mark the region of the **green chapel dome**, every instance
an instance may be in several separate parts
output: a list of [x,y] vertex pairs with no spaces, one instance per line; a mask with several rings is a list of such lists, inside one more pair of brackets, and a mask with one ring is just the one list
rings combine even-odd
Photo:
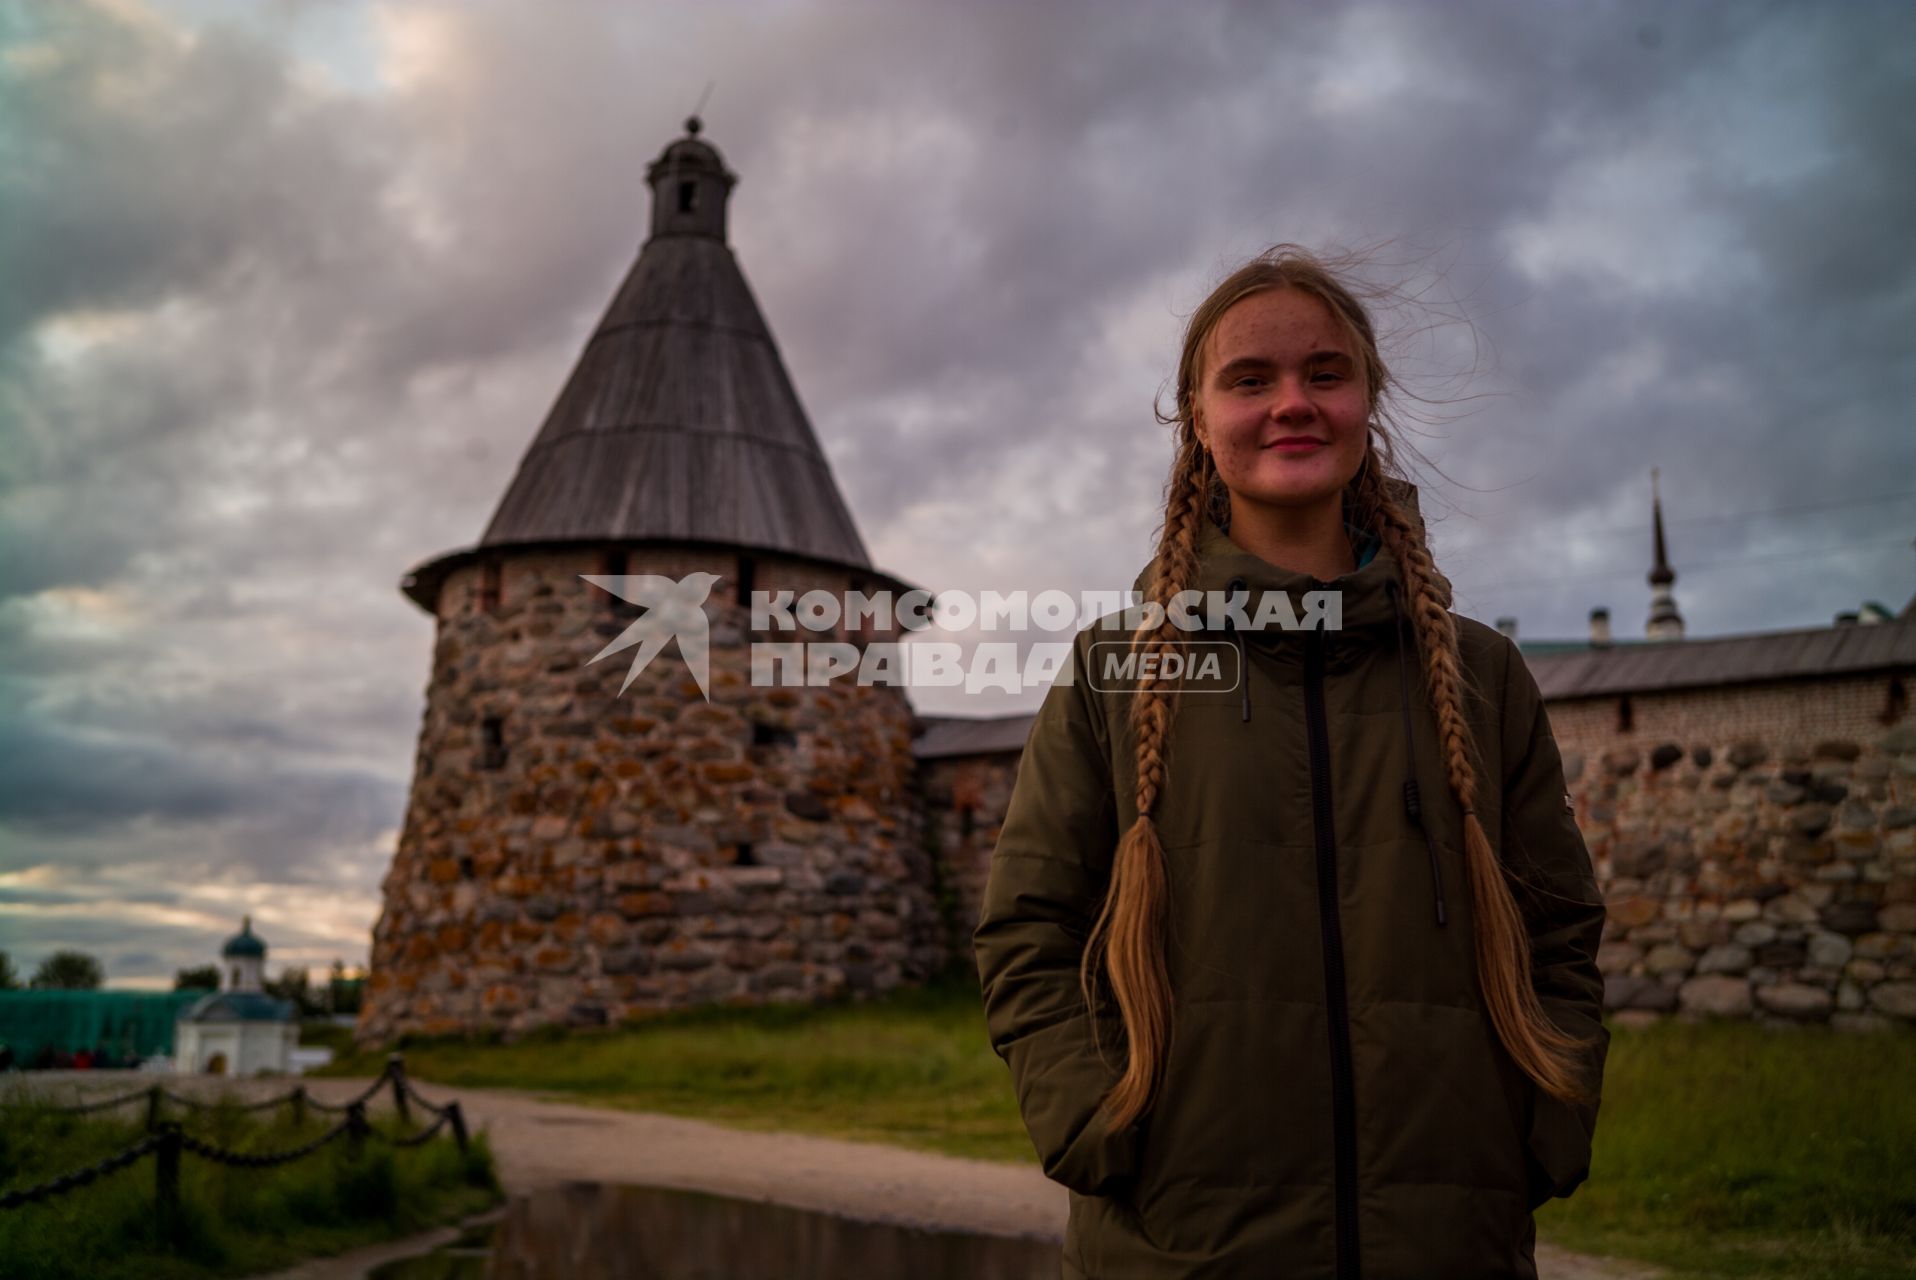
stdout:
[[251,957],[264,959],[266,950],[265,945],[251,930],[250,915],[243,918],[242,930],[224,943],[220,952],[223,958]]

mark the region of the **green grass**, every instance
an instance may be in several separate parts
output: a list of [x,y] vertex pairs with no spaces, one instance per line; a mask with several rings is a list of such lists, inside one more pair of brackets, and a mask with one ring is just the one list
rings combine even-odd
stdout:
[[299,1044],[303,1047],[324,1047],[333,1049],[335,1058],[351,1052],[353,1027],[334,1024],[322,1019],[309,1019],[300,1024]]
[[[1664,1022],[1648,1029],[1614,1027],[1592,1175],[1569,1199],[1551,1201],[1538,1212],[1539,1236],[1570,1249],[1664,1264],[1674,1277],[1783,1276],[1857,1280],[1916,1276],[1916,1034],[1849,1035],[1816,1028],[1777,1031],[1753,1024]],[[516,1042],[440,1040],[404,1044],[408,1072],[444,1086],[517,1088],[569,1101],[685,1114],[748,1128],[803,1131],[991,1159],[1033,1161],[1005,1066],[989,1049],[976,984],[959,979],[865,1003],[708,1009],[663,1014],[637,1027],[586,1033],[538,1033]],[[327,1074],[375,1075],[383,1053],[342,1059]]]
[[[464,1156],[444,1133],[420,1148],[401,1150],[370,1140],[356,1159],[343,1137],[305,1159],[264,1170],[228,1168],[185,1152],[181,1158],[179,1239],[171,1246],[161,1241],[156,1217],[154,1156],[50,1200],[0,1213],[0,1269],[9,1280],[181,1280],[245,1275],[288,1266],[302,1259],[419,1231],[489,1207],[501,1198],[486,1135],[476,1135]],[[131,1104],[104,1117],[77,1117],[38,1106],[10,1106],[0,1113],[0,1191],[36,1186],[120,1151],[144,1137],[142,1104]],[[232,1151],[269,1152],[295,1147],[327,1130],[340,1116],[315,1116],[295,1126],[287,1109],[261,1114],[224,1106],[208,1111],[167,1110],[188,1134]],[[373,1113],[374,1128],[396,1133],[394,1117]]]
[[1614,1029],[1591,1177],[1574,1195],[1539,1212],[1539,1232],[1568,1247],[1658,1262],[1679,1276],[1823,1277],[1856,1280],[1916,1276],[1916,1034],[1852,1035],[1815,1028],[1773,1030],[1749,1024],[1664,1022],[1648,1029]]
[[[963,1156],[1008,1160],[1033,1159],[1003,1064],[989,1049],[975,977],[968,983],[947,980],[872,1002],[683,1010],[660,1014],[637,1027],[605,1031],[534,1033],[514,1043],[452,1039],[402,1042],[408,1074],[445,1087],[513,1087],[574,1101],[700,1117],[751,1129],[790,1130],[890,1143]],[[313,1075],[373,1076],[386,1064],[384,1051],[341,1058]]]

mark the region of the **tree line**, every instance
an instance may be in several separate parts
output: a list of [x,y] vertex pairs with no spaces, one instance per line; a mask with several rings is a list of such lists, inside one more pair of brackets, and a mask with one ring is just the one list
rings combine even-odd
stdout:
[[[261,983],[265,994],[294,1004],[301,1017],[358,1013],[362,977],[349,974],[342,960],[334,960],[326,981],[314,984],[305,968],[287,968],[278,977]],[[80,950],[62,949],[43,958],[28,981],[23,984],[8,953],[0,950],[0,990],[34,989],[97,990],[104,985],[104,970],[97,958]],[[217,991],[220,987],[218,967],[206,965],[177,970],[173,989]]]

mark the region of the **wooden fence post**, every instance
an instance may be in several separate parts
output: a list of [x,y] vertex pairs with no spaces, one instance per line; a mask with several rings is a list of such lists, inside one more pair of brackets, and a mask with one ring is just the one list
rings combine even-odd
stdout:
[[181,1145],[181,1131],[179,1123],[170,1121],[160,1124],[156,1168],[156,1217],[160,1240],[168,1248],[178,1246],[181,1232],[180,1194],[179,1190]]
[[407,1092],[407,1083],[402,1054],[394,1052],[389,1055],[387,1065],[387,1073],[392,1083],[395,1105],[402,1129],[410,1128],[411,1123]]
[[460,1104],[456,1099],[447,1103],[448,1117],[457,1146],[462,1155],[467,1154],[468,1142],[468,1133]]

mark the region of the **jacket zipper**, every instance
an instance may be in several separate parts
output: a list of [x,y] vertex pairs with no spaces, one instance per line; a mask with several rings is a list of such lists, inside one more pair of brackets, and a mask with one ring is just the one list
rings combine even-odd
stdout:
[[1334,1183],[1336,1275],[1340,1280],[1361,1280],[1356,1204],[1356,1128],[1348,1011],[1338,899],[1328,734],[1325,710],[1323,632],[1313,629],[1306,632],[1305,693],[1320,912],[1330,1037],[1334,1131]]

